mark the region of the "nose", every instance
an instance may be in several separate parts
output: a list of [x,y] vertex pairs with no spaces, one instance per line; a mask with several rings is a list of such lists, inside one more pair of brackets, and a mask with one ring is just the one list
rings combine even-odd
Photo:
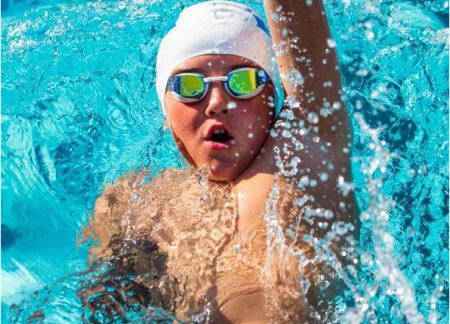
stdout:
[[227,93],[224,88],[223,82],[214,82],[210,84],[211,89],[209,96],[208,104],[205,110],[205,115],[208,117],[216,116],[221,114],[225,115],[228,114],[229,110],[227,107],[229,101],[229,97]]

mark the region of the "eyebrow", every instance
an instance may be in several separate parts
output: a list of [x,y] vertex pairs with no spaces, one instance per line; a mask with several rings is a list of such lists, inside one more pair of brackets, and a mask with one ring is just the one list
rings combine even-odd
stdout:
[[[186,69],[176,69],[174,73],[171,75],[175,75],[183,73],[198,73],[204,75],[205,75],[205,70],[201,68],[188,68]],[[249,63],[246,63],[234,65],[231,67],[230,68],[228,73],[227,74],[234,70],[241,68],[247,67],[256,68],[260,68],[251,62],[247,62]]]

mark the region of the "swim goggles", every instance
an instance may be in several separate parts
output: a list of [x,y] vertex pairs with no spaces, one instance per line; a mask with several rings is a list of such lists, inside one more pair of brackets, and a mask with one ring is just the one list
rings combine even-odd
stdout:
[[172,92],[174,98],[182,102],[189,103],[196,102],[202,100],[207,93],[209,88],[209,83],[216,81],[220,81],[225,83],[225,88],[229,95],[238,99],[248,99],[257,95],[263,90],[264,86],[270,79],[265,71],[252,68],[242,68],[231,71],[227,76],[204,77],[204,75],[195,73],[184,73],[178,74],[169,78],[167,86],[167,90]]

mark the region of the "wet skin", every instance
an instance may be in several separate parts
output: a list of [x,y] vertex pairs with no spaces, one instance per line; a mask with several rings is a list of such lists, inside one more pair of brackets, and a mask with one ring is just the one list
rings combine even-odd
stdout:
[[[291,113],[298,122],[305,122],[306,133],[292,131],[292,138],[281,135],[290,121],[281,116],[274,124],[274,109],[267,104],[274,91],[272,85],[266,85],[262,93],[248,100],[241,100],[231,97],[220,82],[211,83],[209,92],[200,102],[187,104],[177,101],[169,91],[164,97],[168,123],[180,150],[191,165],[197,168],[206,167],[209,177],[208,190],[219,201],[204,209],[192,202],[203,201],[203,188],[199,183],[197,174],[175,175],[176,170],[166,170],[159,178],[147,183],[139,194],[142,199],[142,210],[133,211],[130,201],[142,181],[126,180],[127,186],[117,185],[98,199],[95,209],[95,233],[99,237],[98,258],[106,261],[110,255],[122,255],[111,248],[126,246],[119,241],[131,229],[141,229],[145,239],[156,242],[160,253],[167,256],[167,274],[180,278],[188,276],[186,290],[195,295],[201,291],[193,285],[198,282],[211,284],[204,296],[212,303],[212,323],[294,323],[305,322],[306,311],[297,295],[301,290],[299,279],[300,267],[293,255],[289,255],[289,262],[278,264],[266,256],[267,246],[266,203],[275,186],[279,191],[279,197],[271,204],[283,229],[294,224],[294,231],[299,234],[289,245],[297,251],[307,252],[309,246],[300,238],[314,229],[314,236],[321,237],[327,231],[321,231],[316,221],[302,225],[303,209],[329,209],[335,216],[325,224],[330,228],[335,220],[346,221],[357,225],[356,210],[353,193],[344,196],[336,185],[339,180],[351,181],[349,148],[351,129],[346,110],[340,94],[341,83],[334,50],[327,47],[326,39],[330,37],[322,2],[315,2],[310,6],[303,2],[281,1],[265,1],[266,12],[276,12],[281,5],[285,12],[294,12],[296,19],[275,21],[267,17],[274,44],[286,42],[287,55],[276,57],[281,74],[286,76],[293,67],[305,77],[301,88],[289,83],[287,79],[282,80],[286,95],[299,102],[300,109],[284,106],[283,111]],[[192,71],[208,76],[222,76],[239,67],[256,65],[239,57],[228,55],[206,55],[184,61],[171,74]],[[213,124],[219,124],[230,132],[236,142],[225,149],[215,150],[205,138]],[[203,251],[178,251],[198,246],[189,241],[203,232],[213,237],[212,248],[221,247],[214,254]],[[308,123],[308,113],[319,113],[325,102],[338,104],[341,108],[315,122]],[[281,175],[275,162],[280,161],[287,167],[293,156],[299,158],[298,170],[288,176]],[[329,180],[299,189],[297,185],[304,176],[317,179],[320,174],[327,174]],[[219,232],[215,221],[227,219],[219,214],[230,209],[233,215],[233,226],[224,225]],[[200,273],[205,260],[214,257],[211,274],[208,278]],[[175,309],[171,310],[188,317],[203,309],[192,307],[189,301],[185,312]],[[136,259],[140,265],[153,259],[139,255],[145,250],[138,247]],[[308,292],[308,300],[322,301],[326,296]],[[308,196],[308,205],[296,206],[296,199]],[[250,267],[241,262],[241,255],[249,255]],[[301,36],[302,51],[297,51],[296,41],[296,36]],[[116,269],[126,274],[130,272],[120,264]],[[285,28],[292,32],[286,37],[279,32]],[[236,102],[236,109],[228,109],[229,102]],[[239,244],[243,249],[237,254],[233,248]],[[332,246],[339,256],[340,243]],[[301,150],[295,150],[294,140],[302,146]],[[277,135],[268,136],[270,126]],[[129,227],[127,222],[135,220],[136,226]],[[282,318],[289,309],[290,319]],[[323,87],[324,82],[332,83],[331,87]],[[180,262],[188,266],[182,268],[176,266]],[[200,235],[199,244],[207,241]],[[306,65],[299,57],[309,59]],[[267,305],[274,301],[278,301],[271,308]],[[184,262],[181,256],[192,257]],[[279,261],[279,250],[274,253]],[[143,273],[154,273],[150,270]]]
[[[253,98],[247,99],[238,99],[229,95],[222,82],[215,81],[210,84],[208,93],[201,101],[193,103],[184,103],[175,99],[169,90],[165,95],[165,104],[168,122],[178,145],[184,156],[196,167],[205,166],[210,173],[209,179],[219,181],[231,181],[244,171],[259,152],[266,139],[275,114],[271,104],[274,93],[274,89],[271,83],[266,84],[262,92]],[[232,55],[202,55],[183,62],[173,71],[172,75],[188,72],[200,73],[208,77],[215,76],[224,76],[233,70],[242,67],[250,67],[261,68],[254,63],[241,57]],[[227,149],[215,149],[207,139],[208,131],[212,125],[222,125],[234,139]]]

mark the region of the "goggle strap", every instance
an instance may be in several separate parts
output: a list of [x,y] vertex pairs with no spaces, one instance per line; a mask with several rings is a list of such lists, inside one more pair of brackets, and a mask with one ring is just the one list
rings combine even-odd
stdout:
[[260,70],[256,72],[256,79],[258,87],[259,85],[267,83],[269,79],[268,80],[268,76],[266,72],[262,70]]
[[169,78],[169,81],[168,81],[166,90],[169,91],[179,92],[180,85],[179,76],[173,76]]

